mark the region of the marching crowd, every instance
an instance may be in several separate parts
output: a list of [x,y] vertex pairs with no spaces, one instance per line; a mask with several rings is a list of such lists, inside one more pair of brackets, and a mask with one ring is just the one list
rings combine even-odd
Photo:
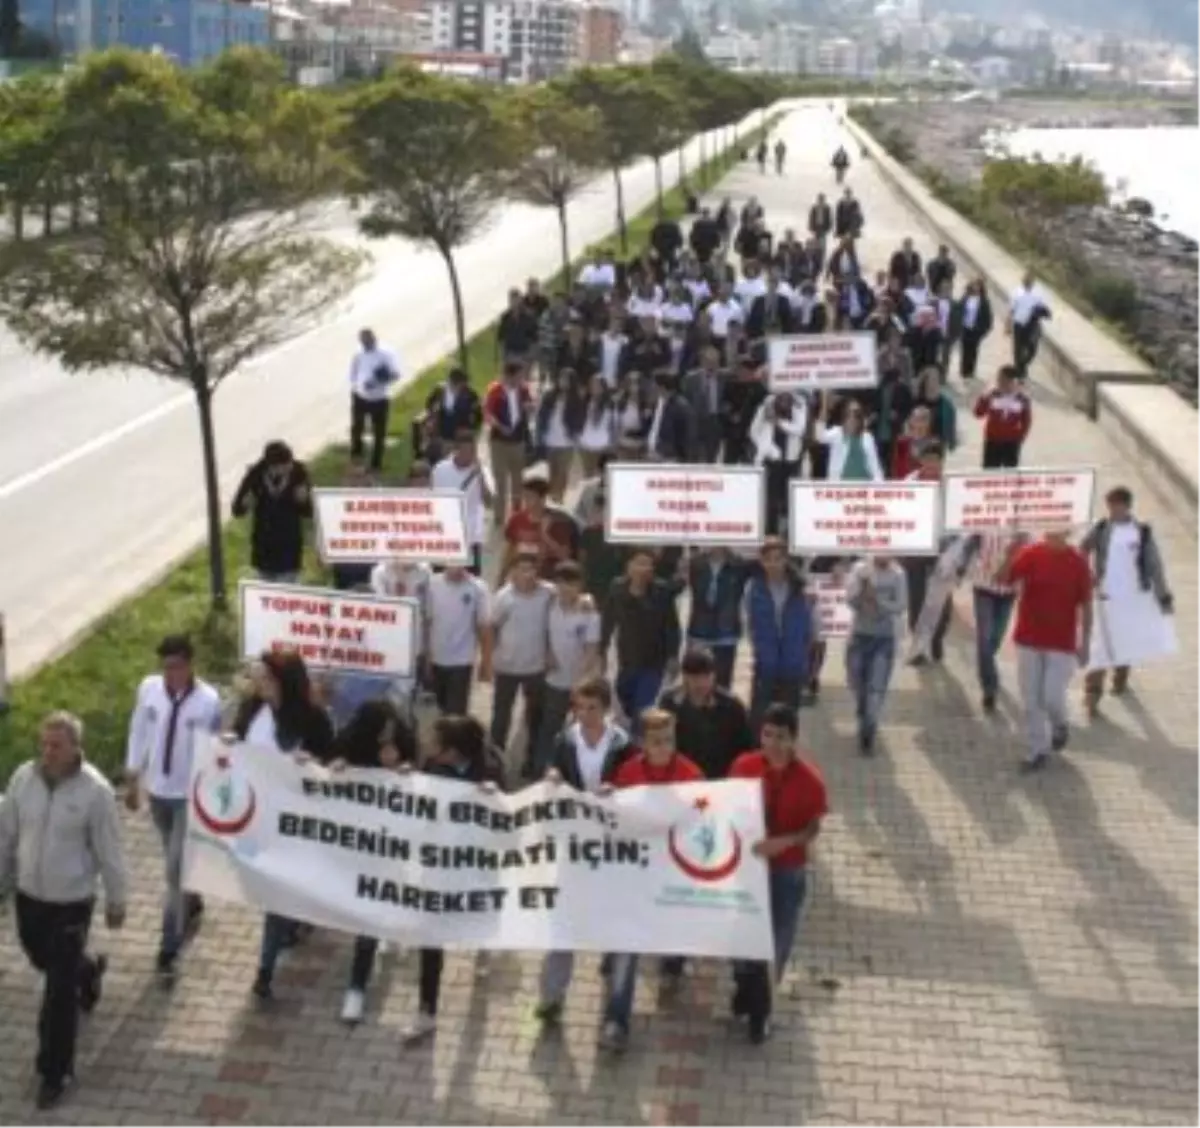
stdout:
[[[145,795],[167,862],[158,974],[169,983],[205,906],[180,885],[192,743],[204,731],[344,766],[426,771],[495,788],[538,779],[591,792],[708,778],[761,779],[768,836],[754,851],[769,862],[774,965],[736,964],[732,1008],[756,1044],[768,1037],[773,985],[785,971],[805,900],[808,851],[829,808],[820,770],[801,754],[801,715],[818,702],[826,649],[811,583],[818,574],[838,575],[852,619],[844,653],[862,753],[871,756],[906,621],[913,665],[940,663],[956,582],[972,584],[982,707],[995,709],[999,687],[996,657],[1013,614],[1032,771],[1067,742],[1066,691],[1090,623],[1093,582],[1119,579],[1171,606],[1152,530],[1133,519],[1128,490],[1108,494],[1109,512],[1077,551],[1064,531],[1033,540],[1020,534],[958,538],[935,557],[795,560],[786,544],[788,484],[796,476],[839,481],[938,480],[960,437],[950,378],[974,388],[981,344],[997,323],[982,280],[960,281],[946,246],[926,260],[908,239],[874,275],[860,259],[864,211],[848,186],[835,199],[815,198],[804,231],[771,229],[759,202],[698,209],[687,231],[665,216],[632,261],[598,249],[568,288],[547,294],[535,280],[511,292],[496,332],[496,378],[479,397],[466,373],[454,368],[413,426],[414,459],[404,485],[463,493],[472,564],[438,569],[403,559],[333,569],[333,586],[415,599],[420,607],[419,669],[414,679],[316,675],[295,653],[265,653],[233,709],[194,667],[188,638],[164,638],[157,671],[139,686],[129,729],[126,801],[135,810]],[[116,809],[108,783],[83,759],[83,726],[66,711],[45,719],[39,757],[16,772],[0,807],[0,893],[14,886],[21,945],[46,979],[37,1065],[41,1105],[55,1104],[73,1075],[77,1016],[98,1002],[106,963],[85,953],[97,877],[104,883],[109,926],[121,925],[128,892]],[[605,540],[607,463],[641,461],[764,466],[768,535],[752,557],[728,548],[629,547]],[[314,483],[283,441],[271,441],[237,490],[232,511],[251,520],[253,564],[262,579],[297,583],[302,573]],[[1049,307],[1030,276],[1007,311],[1013,358],[971,402],[983,429],[983,468],[1017,467],[1034,418],[1024,384]],[[769,391],[766,342],[775,334],[818,334],[852,329],[877,337],[877,386],[816,396]],[[371,486],[386,467],[389,399],[402,374],[398,358],[368,330],[350,365],[352,486]],[[629,1040],[637,953],[614,953],[601,964],[608,989],[600,1044],[618,1052]],[[269,1001],[279,955],[305,937],[306,925],[267,914],[253,993]],[[574,968],[571,952],[546,954],[536,1012],[545,1024],[559,1019]],[[436,1027],[443,952],[421,949],[415,1039]],[[379,943],[357,937],[341,1017],[359,1023]],[[489,724],[471,716],[472,689],[492,685]],[[659,972],[668,990],[684,982],[685,960],[663,959]],[[746,701],[732,687],[738,654],[748,657],[751,687]],[[1086,681],[1091,708],[1106,689],[1102,670]],[[525,721],[519,750],[509,744],[518,701]],[[841,149],[832,162],[840,185],[850,160]],[[496,563],[495,590],[483,579],[485,560]]]

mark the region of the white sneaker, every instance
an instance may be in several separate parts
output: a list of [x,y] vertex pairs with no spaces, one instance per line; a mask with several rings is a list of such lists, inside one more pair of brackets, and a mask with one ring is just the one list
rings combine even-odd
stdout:
[[436,1029],[436,1017],[421,1011],[417,1016],[413,1023],[406,1029],[403,1035],[403,1040],[407,1043],[413,1043],[418,1042],[432,1035]]
[[340,1016],[342,1022],[351,1025],[356,1025],[362,1021],[365,1009],[365,995],[363,991],[351,988],[346,991]]

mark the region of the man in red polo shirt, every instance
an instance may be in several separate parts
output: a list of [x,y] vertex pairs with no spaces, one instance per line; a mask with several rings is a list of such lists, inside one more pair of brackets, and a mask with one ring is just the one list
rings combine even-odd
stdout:
[[1069,543],[1067,532],[1054,532],[1016,551],[1002,578],[1019,589],[1014,636],[1018,659],[1018,678],[1024,706],[1030,755],[1022,765],[1024,771],[1035,771],[1046,765],[1049,753],[1066,747],[1069,731],[1066,717],[1068,685],[1078,662],[1087,663],[1092,611],[1092,581],[1086,558]]
[[828,811],[826,788],[819,768],[800,757],[797,742],[799,713],[789,705],[773,704],[764,712],[759,751],[744,754],[733,762],[728,778],[761,779],[767,837],[753,848],[756,855],[768,861],[771,921],[775,948],[774,968],[765,963],[740,961],[735,965],[736,990],[733,1001],[734,1016],[748,1018],[751,1043],[761,1044],[768,1036],[772,997],[772,982],[781,978],[794,945],[800,913],[807,891],[806,868],[808,847],[820,832],[821,821]]
[[[610,783],[618,788],[703,781],[705,777],[698,765],[676,750],[675,715],[665,710],[653,708],[641,713],[641,750],[619,765]],[[600,1040],[601,1048],[620,1053],[627,1047],[636,984],[637,954],[627,953],[613,957],[609,981],[609,993]],[[684,962],[680,957],[667,957],[662,962],[663,974],[677,984],[682,975]]]

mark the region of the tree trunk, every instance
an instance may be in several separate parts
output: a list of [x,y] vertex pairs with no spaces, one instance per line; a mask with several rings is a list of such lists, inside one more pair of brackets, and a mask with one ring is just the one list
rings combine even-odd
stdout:
[[680,145],[677,151],[678,177],[679,184],[683,186],[686,179],[686,162],[685,153],[686,141]]
[[24,237],[25,232],[24,227],[24,208],[21,201],[17,201],[12,204],[11,210],[12,216],[12,231],[14,241],[21,241]]
[[42,216],[43,237],[50,237],[53,233],[54,209],[53,201],[49,196],[43,201]]
[[459,278],[452,248],[446,247],[439,247],[448,271],[454,307],[459,363],[464,371],[468,371],[468,348],[465,323],[465,315]]
[[196,397],[202,441],[202,452],[206,497],[206,516],[208,539],[211,607],[216,613],[227,610],[227,586],[215,436],[212,412],[212,390],[209,386],[206,373],[198,366],[192,377],[193,389]]
[[701,133],[699,139],[699,174],[698,178],[702,187],[707,186],[708,176],[708,171],[706,167],[707,158],[706,153],[706,144],[707,134]]
[[626,219],[624,205],[623,188],[619,167],[613,167],[613,175],[616,193],[616,216],[622,254],[626,254],[628,249]]
[[663,186],[661,157],[655,154],[654,159],[656,194],[656,204],[658,216],[662,217],[664,209]]
[[566,200],[560,201],[557,206],[560,231],[562,266],[562,285],[565,291],[569,291],[571,286],[571,263],[569,251],[568,222]]

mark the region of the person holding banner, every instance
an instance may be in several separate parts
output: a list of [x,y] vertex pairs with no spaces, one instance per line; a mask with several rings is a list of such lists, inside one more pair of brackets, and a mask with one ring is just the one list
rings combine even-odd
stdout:
[[473,674],[478,660],[478,681],[489,682],[492,676],[491,664],[493,644],[487,584],[461,567],[452,565],[432,578],[428,588],[427,607],[423,619],[426,635],[421,648],[426,686],[431,686],[440,712],[444,714],[460,715],[468,712]]
[[852,399],[845,404],[841,426],[830,426],[830,418],[836,401],[830,393],[824,392],[822,396],[821,413],[816,423],[814,434],[817,441],[829,449],[826,477],[829,481],[880,481],[885,477],[873,436],[865,428],[865,412],[858,400]]
[[[406,720],[388,702],[377,700],[362,704],[334,739],[329,770],[336,774],[348,768],[381,768],[388,771],[409,770],[417,763],[418,746],[416,733]],[[362,1021],[365,1008],[365,993],[379,947],[377,938],[360,935],[356,938],[348,985],[340,1017],[347,1025],[355,1025]]]
[[764,466],[766,471],[766,527],[769,534],[778,535],[788,512],[788,482],[799,475],[808,431],[808,411],[806,399],[788,392],[779,392],[769,396],[758,409],[750,428],[750,440],[755,450],[754,464]]
[[782,704],[772,704],[763,716],[760,750],[741,755],[730,768],[729,779],[761,779],[767,838],[753,845],[753,853],[768,862],[770,911],[775,950],[774,965],[739,961],[735,966],[735,991],[732,1002],[733,1016],[747,1020],[751,1044],[762,1044],[769,1035],[773,988],[782,978],[791,955],[808,891],[807,865],[809,848],[817,837],[829,809],[825,783],[819,768],[801,756],[797,742],[799,725],[797,710]]
[[726,691],[731,688],[738,647],[744,633],[742,612],[744,591],[749,574],[748,562],[742,560],[726,547],[712,547],[690,555],[686,560],[688,590],[690,594],[687,639],[689,646],[707,649],[713,657],[717,685]]
[[436,464],[431,471],[429,487],[438,490],[453,490],[462,492],[465,498],[466,520],[466,533],[470,544],[471,560],[469,571],[478,577],[482,571],[482,550],[486,537],[486,510],[493,505],[495,497],[491,475],[479,460],[476,432],[469,428],[460,428],[454,435],[454,445],[451,453]]
[[983,711],[990,713],[995,711],[1000,682],[996,658],[1007,632],[1015,599],[1015,590],[1011,584],[1002,583],[1000,579],[1015,552],[1029,540],[1025,533],[973,535],[965,545],[963,572],[971,578],[977,654],[977,672],[981,690]]
[[[675,715],[661,709],[647,709],[640,718],[642,735],[640,750],[624,761],[612,775],[611,784],[601,784],[601,791],[619,788],[698,782],[706,778],[700,768],[676,748]],[[627,1047],[635,994],[638,953],[616,955],[611,962],[608,991],[599,1048],[615,1053],[622,1053]],[[677,981],[683,974],[683,959],[666,958],[662,962],[663,972]]]
[[876,556],[868,560],[858,561],[850,570],[846,586],[846,601],[853,615],[845,656],[847,679],[855,701],[860,753],[873,755],[876,736],[894,665],[899,619],[908,606],[907,582],[904,570],[897,562],[885,556]]
[[1150,526],[1134,517],[1132,492],[1120,485],[1106,493],[1107,516],[1091,528],[1079,548],[1091,562],[1096,591],[1093,633],[1090,642],[1088,670],[1085,679],[1085,705],[1090,715],[1095,715],[1104,692],[1108,669],[1113,669],[1111,692],[1119,696],[1126,691],[1132,666],[1174,655],[1178,646],[1170,619],[1174,605],[1158,543]]

